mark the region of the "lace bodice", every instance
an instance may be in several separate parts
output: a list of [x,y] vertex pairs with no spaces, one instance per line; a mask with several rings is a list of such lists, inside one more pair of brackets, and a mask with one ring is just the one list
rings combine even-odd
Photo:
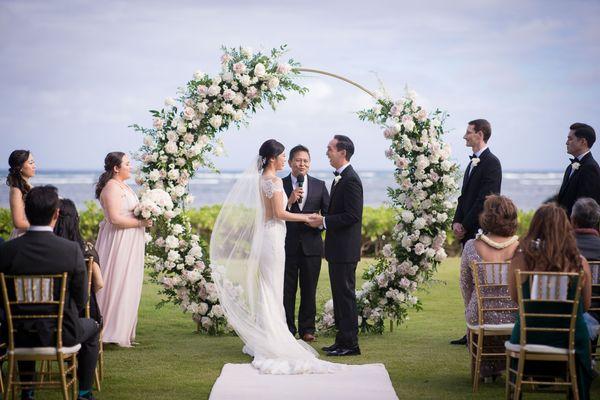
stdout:
[[282,181],[280,178],[272,176],[263,176],[261,179],[261,190],[263,203],[265,207],[265,222],[275,220],[274,215],[274,207],[278,207],[284,211],[287,203]]

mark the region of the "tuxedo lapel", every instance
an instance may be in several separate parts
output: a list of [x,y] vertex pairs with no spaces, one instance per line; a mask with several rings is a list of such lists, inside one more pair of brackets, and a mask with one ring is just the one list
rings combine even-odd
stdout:
[[463,187],[466,188],[471,180],[474,176],[476,174],[481,170],[481,165],[489,155],[491,151],[487,147],[481,154],[478,158],[480,159],[480,161],[477,165],[473,167],[472,165],[472,161],[470,161],[469,165],[465,173],[465,177],[466,181],[464,179],[463,183]]
[[290,174],[285,177],[282,179],[283,182],[284,189],[288,198],[290,195],[293,190],[291,176],[291,174]]

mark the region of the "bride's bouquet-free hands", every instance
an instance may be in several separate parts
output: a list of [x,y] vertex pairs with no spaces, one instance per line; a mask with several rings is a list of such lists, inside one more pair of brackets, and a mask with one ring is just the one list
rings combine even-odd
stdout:
[[167,218],[172,218],[175,214],[173,210],[174,205],[170,195],[165,191],[161,189],[151,189],[142,193],[139,204],[134,208],[134,216],[149,222],[146,224],[142,223],[143,226],[152,226],[152,219],[157,217],[164,216]]
[[322,226],[323,224],[323,216],[317,213],[313,213],[313,214],[308,215],[307,221],[306,223],[310,226],[314,228],[318,228]]

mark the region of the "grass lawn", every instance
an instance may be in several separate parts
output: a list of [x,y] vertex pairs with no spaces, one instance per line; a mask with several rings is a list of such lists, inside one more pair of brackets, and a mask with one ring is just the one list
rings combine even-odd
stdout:
[[[362,355],[333,360],[352,364],[385,363],[399,399],[501,399],[504,395],[504,381],[482,385],[477,395],[472,395],[471,390],[468,353],[465,347],[448,345],[448,340],[460,337],[465,331],[462,301],[458,284],[458,258],[450,258],[442,264],[431,287],[420,295],[425,309],[420,312],[411,312],[409,320],[403,325],[381,335],[368,335],[359,337]],[[122,349],[115,346],[107,347],[105,351],[106,368],[102,391],[97,393],[98,399],[206,399],[224,363],[248,363],[250,358],[241,353],[242,342],[235,336],[209,337],[196,334],[194,325],[188,315],[183,314],[173,305],[157,310],[154,306],[158,301],[155,285],[145,283],[137,332],[140,345],[132,349]],[[318,304],[323,304],[330,296],[326,261],[324,263],[319,284]],[[314,344],[317,348],[332,343],[332,338],[322,337]],[[597,381],[593,387],[592,398],[600,398],[600,385]],[[540,399],[549,397],[538,394],[524,397]],[[59,398],[52,395],[37,398]],[[361,267],[368,263],[364,260]]]

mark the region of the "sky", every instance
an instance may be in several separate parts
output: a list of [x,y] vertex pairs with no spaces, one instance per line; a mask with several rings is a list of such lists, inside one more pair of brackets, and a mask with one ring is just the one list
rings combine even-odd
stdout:
[[[491,149],[500,159],[505,170],[563,170],[569,162],[564,146],[570,123],[585,122],[600,130],[600,1],[501,0],[411,1],[240,1],[72,1],[0,1],[0,159],[7,160],[11,151],[20,147],[33,151],[39,169],[101,169],[106,152],[117,150],[133,152],[142,144],[142,137],[127,126],[136,123],[151,127],[150,109],[161,107],[166,97],[175,96],[177,88],[186,84],[196,69],[217,75],[222,46],[248,46],[261,51],[287,43],[290,57],[305,66],[339,74],[373,90],[383,89],[394,98],[401,98],[406,86],[416,91],[428,109],[440,108],[448,113],[446,141],[452,145],[454,159],[465,167],[470,153],[462,138],[468,121],[484,117],[492,123]],[[274,111],[265,109],[253,116],[248,127],[223,133],[227,155],[214,160],[220,169],[240,169],[246,167],[264,140],[275,137],[289,148],[300,143],[312,149],[313,169],[329,168],[324,149],[332,134],[343,133],[355,140],[356,152],[352,162],[360,170],[392,170],[394,165],[382,155],[388,144],[378,126],[357,120],[356,111],[372,106],[372,98],[354,87],[329,77],[305,73],[297,81],[311,90],[304,96],[292,95]]]

